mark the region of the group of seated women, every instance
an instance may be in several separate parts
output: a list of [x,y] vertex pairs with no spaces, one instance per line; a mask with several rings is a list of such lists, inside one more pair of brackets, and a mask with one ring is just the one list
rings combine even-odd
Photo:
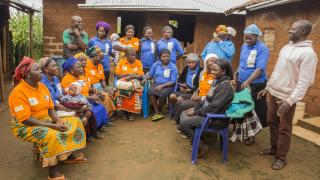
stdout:
[[[155,61],[151,67],[144,68],[142,63],[137,57],[137,53],[135,47],[126,47],[125,56],[117,64],[115,71],[114,87],[107,86],[104,69],[102,65],[102,61],[104,56],[102,50],[97,45],[86,49],[86,53],[80,53],[67,59],[62,66],[63,76],[61,82],[58,78],[59,68],[52,58],[41,58],[38,63],[29,57],[24,57],[14,72],[15,86],[9,97],[9,104],[12,116],[12,130],[17,138],[34,143],[42,158],[43,167],[49,167],[49,179],[65,179],[64,175],[60,173],[57,167],[59,161],[66,163],[83,163],[88,162],[83,153],[75,152],[85,147],[87,142],[91,142],[104,137],[103,132],[107,131],[106,127],[116,110],[121,112],[122,119],[134,120],[134,114],[140,114],[142,109],[142,94],[145,82],[151,82],[148,93],[153,111],[152,120],[157,121],[165,117],[163,110],[167,101],[174,109],[173,117],[178,125],[179,132],[192,140],[195,128],[200,126],[202,117],[207,113],[224,113],[233,96],[233,91],[230,81],[233,77],[231,67],[228,61],[219,59],[217,55],[210,53],[204,58],[204,70],[200,65],[200,57],[194,53],[187,54],[186,65],[179,77],[177,67],[172,59],[173,51],[165,48],[158,52],[159,60]],[[168,27],[163,30],[170,39],[172,32]]]

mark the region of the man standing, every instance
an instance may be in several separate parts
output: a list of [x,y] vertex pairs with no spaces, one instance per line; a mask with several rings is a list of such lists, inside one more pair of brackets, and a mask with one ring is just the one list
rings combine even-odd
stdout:
[[76,54],[80,52],[85,52],[83,51],[87,48],[88,40],[88,35],[82,28],[82,18],[79,16],[73,16],[72,19],[72,24],[71,28],[66,29],[63,33],[63,56],[66,60],[67,59],[74,56]]
[[267,122],[270,128],[271,145],[271,149],[266,149],[260,153],[266,155],[275,155],[275,159],[272,165],[272,169],[279,170],[283,168],[286,164],[286,157],[289,150],[292,131],[292,122],[297,102],[303,99],[308,89],[312,84],[315,78],[316,67],[318,59],[313,49],[312,41],[306,39],[312,29],[312,24],[307,20],[299,20],[293,24],[289,32],[289,43],[283,47],[279,54],[278,60],[265,89],[258,94],[258,97],[264,96],[268,91],[268,97],[269,101],[268,104]]

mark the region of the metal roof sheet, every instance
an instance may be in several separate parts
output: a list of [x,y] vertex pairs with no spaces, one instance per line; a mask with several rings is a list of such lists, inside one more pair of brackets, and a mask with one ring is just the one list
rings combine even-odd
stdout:
[[79,4],[80,9],[81,8],[107,9],[128,10],[132,9],[134,10],[157,11],[182,11],[195,12],[218,13],[224,13],[226,10],[244,3],[248,0],[86,0],[86,4]]

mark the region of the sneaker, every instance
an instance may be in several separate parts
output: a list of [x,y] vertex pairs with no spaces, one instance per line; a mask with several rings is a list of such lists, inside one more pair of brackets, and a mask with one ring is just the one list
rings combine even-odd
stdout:
[[112,127],[116,126],[116,124],[112,122],[107,122],[106,126],[108,127]]

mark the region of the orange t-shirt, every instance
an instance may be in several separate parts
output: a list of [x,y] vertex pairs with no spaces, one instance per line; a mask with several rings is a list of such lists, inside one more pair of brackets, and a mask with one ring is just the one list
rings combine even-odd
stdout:
[[121,38],[120,37],[120,42],[122,45],[129,46],[133,47],[137,52],[139,48],[139,39],[135,37],[133,37],[128,41],[125,40],[125,37]]
[[9,96],[9,104],[11,115],[16,118],[19,122],[22,122],[32,117],[37,119],[40,120],[44,117],[48,116],[48,110],[50,109],[54,109],[54,103],[52,99],[49,91],[45,85],[39,82],[37,87],[36,88],[32,87],[23,80],[21,80],[21,81],[12,91]]
[[135,62],[131,64],[131,62],[130,64],[126,58],[120,60],[115,71],[116,76],[117,75],[132,74],[144,75],[144,74],[141,61],[140,61],[137,59],[135,59]]
[[89,94],[89,90],[91,86],[91,83],[89,77],[88,79],[83,76],[81,76],[78,78],[75,77],[68,73],[66,73],[61,82],[61,85],[65,92],[66,90],[67,92],[67,88],[71,85],[70,84],[74,82],[79,82],[82,86],[81,92],[80,93],[85,96],[88,96]]
[[103,66],[100,64],[99,64],[96,66],[93,64],[91,60],[87,60],[87,63],[85,69],[85,74],[86,78],[90,79],[91,80],[91,84],[95,84],[100,82],[101,80],[105,80],[104,71]]
[[214,78],[211,74],[207,73],[207,71],[203,71],[200,73],[199,84],[199,96],[206,96],[210,89],[215,79]]

